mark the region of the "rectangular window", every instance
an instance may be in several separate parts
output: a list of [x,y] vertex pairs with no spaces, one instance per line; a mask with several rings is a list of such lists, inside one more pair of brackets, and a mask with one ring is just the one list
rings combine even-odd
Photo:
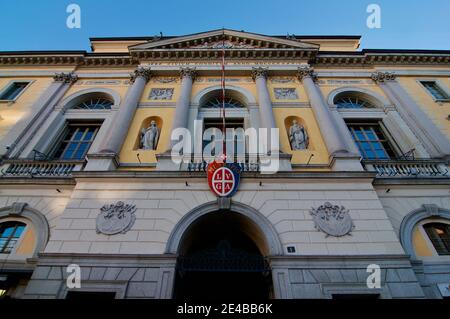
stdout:
[[446,92],[434,81],[421,81],[422,84],[436,100],[446,100],[450,99],[450,98]]
[[[229,129],[244,129],[244,119],[240,118],[227,118],[225,125],[225,132],[222,132],[222,136],[226,135],[226,130]],[[223,130],[223,121],[218,118],[208,118],[204,120],[204,131],[211,128],[215,128],[221,131]],[[241,136],[238,134],[233,141],[228,141],[228,144],[232,144],[234,156],[236,157],[240,150],[241,152],[245,151],[240,148],[241,146],[245,147],[245,137],[242,137],[244,140],[239,139]],[[204,139],[203,144],[203,149],[212,142]],[[227,145],[227,153],[230,151],[229,146],[231,145]],[[214,155],[216,154],[211,154]]]
[[0,96],[0,100],[6,100],[11,101],[15,100],[22,91],[27,87],[30,82],[13,82],[13,83],[9,85],[9,86]]
[[62,138],[59,143],[53,155],[53,159],[70,160],[82,160],[84,159],[100,128],[101,124],[99,123],[69,123],[66,128],[62,135]]
[[392,148],[379,123],[349,123],[347,124],[352,136],[358,147],[363,158],[366,159],[372,159],[385,160],[395,158],[395,154]]

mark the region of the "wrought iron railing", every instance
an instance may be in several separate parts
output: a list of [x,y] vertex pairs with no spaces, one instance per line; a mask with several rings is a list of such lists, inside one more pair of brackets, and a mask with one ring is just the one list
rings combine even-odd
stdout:
[[18,159],[14,160],[6,160],[1,164],[3,164],[0,169],[0,177],[70,177],[74,171],[80,171],[83,167],[86,161],[75,161],[53,160],[48,160],[44,161],[23,159]]
[[444,162],[440,161],[423,159],[424,160],[365,160],[363,163],[367,171],[376,172],[378,177],[439,177],[450,176],[448,173],[448,167]]

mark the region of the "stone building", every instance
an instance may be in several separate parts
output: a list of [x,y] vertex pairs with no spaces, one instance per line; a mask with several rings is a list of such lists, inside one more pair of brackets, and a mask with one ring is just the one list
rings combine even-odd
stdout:
[[[215,30],[191,35],[165,37],[91,38],[92,51],[0,52],[0,295],[15,298],[177,298],[195,297],[324,298],[356,297],[379,298],[445,298],[450,296],[450,177],[448,172],[450,155],[450,51],[359,49],[360,36],[270,36],[231,30]],[[176,128],[207,130],[221,122],[221,52],[226,58],[225,97],[227,128],[279,128],[280,170],[272,174],[261,173],[261,153],[252,161],[249,156],[239,163],[242,171],[237,192],[230,198],[217,197],[209,188],[204,162],[194,156],[179,165],[170,160],[171,132]],[[80,267],[81,288],[72,288],[67,281]],[[367,283],[379,266],[381,285]]]

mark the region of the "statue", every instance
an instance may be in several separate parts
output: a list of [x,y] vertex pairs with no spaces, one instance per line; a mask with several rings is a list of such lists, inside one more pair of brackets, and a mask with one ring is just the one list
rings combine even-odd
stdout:
[[298,124],[297,120],[293,120],[292,125],[289,130],[289,139],[291,146],[292,150],[304,150],[308,148],[309,142],[308,134],[303,126]]
[[159,130],[156,125],[156,121],[152,120],[149,127],[146,129],[143,128],[141,132],[141,149],[148,150],[154,150],[156,149],[159,138]]

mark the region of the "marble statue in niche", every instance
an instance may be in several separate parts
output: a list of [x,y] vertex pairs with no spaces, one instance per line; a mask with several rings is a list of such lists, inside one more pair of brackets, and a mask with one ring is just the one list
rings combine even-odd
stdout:
[[150,95],[149,99],[152,100],[172,100],[174,89],[172,88],[153,88],[150,93]]
[[276,88],[274,89],[275,97],[276,99],[281,100],[294,100],[298,99],[298,95],[296,89],[294,88]]
[[140,147],[144,150],[156,150],[157,144],[159,139],[159,135],[160,133],[158,128],[156,124],[156,121],[152,120],[149,127],[145,129],[144,127],[141,131]]
[[309,138],[306,129],[301,125],[299,125],[297,120],[293,120],[292,125],[289,130],[289,139],[291,146],[292,150],[304,150],[308,148],[309,144]]

